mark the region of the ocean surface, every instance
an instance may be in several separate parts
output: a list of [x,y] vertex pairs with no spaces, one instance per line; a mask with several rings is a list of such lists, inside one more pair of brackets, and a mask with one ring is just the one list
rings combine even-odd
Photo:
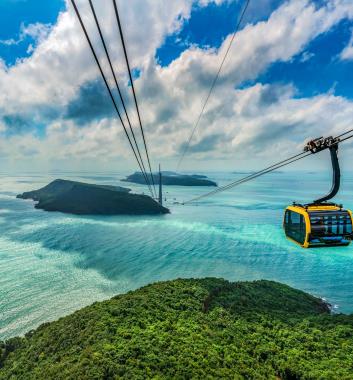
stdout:
[[[137,192],[147,191],[141,186],[120,182],[126,173],[67,173],[15,175],[0,173],[0,340],[25,333],[44,322],[54,320],[95,301],[106,299],[118,293],[123,293],[155,281],[187,277],[217,276],[232,280],[269,279],[279,281],[326,299],[340,312],[353,312],[353,247],[304,250],[287,240],[282,233],[282,216],[284,208],[294,200],[306,202],[329,191],[331,174],[297,172],[273,173],[198,203],[184,206],[173,202],[182,202],[211,189],[207,188],[164,187],[167,205],[171,210],[171,215],[146,217],[135,216],[85,217],[34,210],[33,202],[16,199],[16,194],[42,187],[55,178],[62,178],[128,187]],[[353,209],[353,173],[344,173],[341,191],[335,200]],[[221,184],[245,175],[238,173],[202,173]]]

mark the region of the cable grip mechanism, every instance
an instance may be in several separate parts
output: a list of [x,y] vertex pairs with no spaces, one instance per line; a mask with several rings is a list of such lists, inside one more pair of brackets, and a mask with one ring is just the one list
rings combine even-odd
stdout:
[[335,137],[330,136],[325,138],[321,137],[311,140],[306,144],[304,148],[304,152],[309,152],[309,151],[314,154],[319,152],[325,149],[327,149],[333,146],[338,146],[340,139],[341,138]]
[[325,196],[318,199],[313,202],[313,204],[321,204],[331,199],[338,193],[340,186],[340,180],[341,176],[339,163],[338,156],[338,147],[340,140],[339,136],[335,138],[331,136],[324,138],[325,137],[320,137],[312,140],[307,143],[304,148],[304,152],[310,152],[315,154],[329,148],[333,172],[332,179],[332,186],[330,192]]

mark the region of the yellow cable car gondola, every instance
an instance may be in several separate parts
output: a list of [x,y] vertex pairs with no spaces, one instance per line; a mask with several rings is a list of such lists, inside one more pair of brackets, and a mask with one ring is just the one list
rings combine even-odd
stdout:
[[303,205],[294,203],[286,208],[283,224],[286,237],[305,248],[317,247],[340,246],[345,246],[349,245],[353,237],[352,228],[352,211],[343,209],[342,205],[326,202],[337,194],[340,186],[340,170],[337,152],[340,139],[330,137],[328,138],[321,138],[310,141],[305,148],[305,151],[309,151],[312,153],[317,153],[325,149],[329,149],[331,157],[333,172],[333,182],[331,190],[329,194],[317,200],[312,203]]

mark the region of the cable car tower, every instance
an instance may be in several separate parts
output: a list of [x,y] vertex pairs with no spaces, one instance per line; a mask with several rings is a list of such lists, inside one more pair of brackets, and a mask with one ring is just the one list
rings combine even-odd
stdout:
[[163,206],[163,200],[162,183],[162,177],[161,166],[159,163],[159,194],[158,201],[161,206]]

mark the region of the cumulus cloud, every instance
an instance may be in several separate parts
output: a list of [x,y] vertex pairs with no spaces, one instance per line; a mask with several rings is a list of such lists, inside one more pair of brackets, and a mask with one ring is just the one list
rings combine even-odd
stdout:
[[69,102],[66,108],[65,114],[65,118],[75,120],[77,124],[84,125],[94,120],[97,120],[106,117],[113,117],[114,113],[114,110],[111,104],[106,88],[102,82],[97,80],[94,80],[86,83],[80,87],[79,91],[76,97]]
[[352,35],[348,44],[343,50],[340,55],[340,58],[343,60],[353,60],[353,32],[352,30]]
[[[98,77],[97,69],[72,8],[67,1],[67,11],[60,14],[57,22],[46,39],[40,43],[31,56],[23,60],[11,68],[0,67],[0,86],[7,89],[6,93],[0,93],[0,109],[4,104],[14,109],[32,108],[39,105],[52,104],[59,106],[65,106],[67,102],[75,97],[81,85]],[[157,47],[162,44],[164,36],[172,32],[181,25],[183,18],[189,17],[192,0],[174,2],[133,0],[129,2],[121,2],[122,18],[127,37],[132,66],[143,68]],[[111,51],[115,65],[125,81],[125,68],[122,64],[120,47],[111,2],[106,0],[103,7],[95,0],[98,16],[105,21],[102,24],[109,45],[114,47]],[[100,46],[98,34],[94,28],[93,20],[90,16],[86,1],[78,0],[78,5],[86,22],[93,41],[101,56],[102,50]]]
[[[188,151],[190,152],[197,153],[209,152],[217,148],[220,143],[223,142],[227,141],[227,139],[225,135],[221,133],[215,133],[201,138],[196,144],[192,144],[189,149]],[[186,146],[186,142],[180,146],[180,153],[185,151]]]
[[50,32],[51,28],[51,24],[36,23],[27,25],[27,26],[23,23],[21,23],[19,36],[17,39],[13,38],[2,40],[0,40],[0,44],[10,46],[19,44],[26,40],[27,37],[31,37],[35,42],[36,44],[40,43],[46,39]]
[[300,62],[302,62],[303,63],[308,61],[315,56],[315,54],[311,52],[306,51],[301,55]]
[[[247,81],[253,81],[271,65],[279,61],[289,61],[299,54],[304,58],[309,59],[305,49],[309,43],[319,35],[328,31],[341,20],[353,18],[353,8],[350,0],[330,0],[322,2],[320,6],[307,0],[292,0],[284,3],[273,12],[268,19],[246,25],[237,35],[219,81],[195,136],[190,151],[195,160],[201,160],[205,157],[224,159],[244,156],[250,152],[255,156],[291,153],[306,138],[348,128],[353,117],[352,102],[329,93],[309,98],[298,98],[293,85],[268,85],[259,83],[240,89],[235,88]],[[24,144],[35,155],[51,160],[68,157],[84,158],[131,157],[122,130],[114,116],[90,53],[72,9],[67,2],[67,11],[60,14],[57,23],[35,49],[32,56],[9,68],[0,64],[0,86],[8,91],[0,93],[0,129],[11,128],[7,115],[45,120],[48,126],[44,137],[36,137],[32,134],[11,135],[1,148],[10,156],[20,156]],[[135,81],[143,119],[152,156],[176,161],[200,110],[208,89],[229,41],[229,35],[219,49],[190,47],[166,67],[161,67],[155,59],[155,53],[167,36],[178,31],[190,16],[193,0],[167,2],[162,0],[119,1],[132,65],[141,74]],[[110,1],[101,6],[95,1],[99,18],[104,20],[103,26],[120,82],[126,94],[130,92]],[[99,46],[98,35],[93,35],[94,25],[85,1],[79,0],[78,3],[95,45]],[[200,0],[199,4],[204,7],[208,1]],[[136,113],[131,119],[136,127]],[[24,120],[22,129],[29,128]],[[101,57],[103,50],[97,49]],[[128,105],[131,110],[131,96]]]

